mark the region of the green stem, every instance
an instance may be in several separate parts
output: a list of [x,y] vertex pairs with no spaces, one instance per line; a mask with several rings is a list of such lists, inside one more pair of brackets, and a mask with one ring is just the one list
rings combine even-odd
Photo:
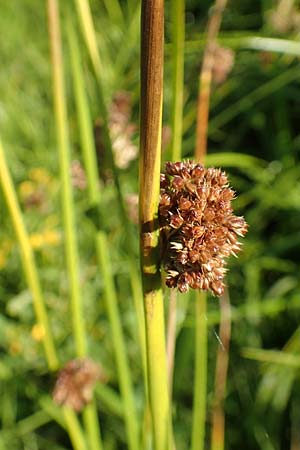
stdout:
[[[99,183],[95,147],[93,138],[92,123],[89,109],[84,87],[83,75],[80,62],[78,45],[73,31],[69,28],[69,38],[72,60],[76,98],[81,136],[81,144],[88,183],[89,199],[91,205],[96,205],[99,209],[99,204],[100,196],[98,187]],[[121,391],[125,407],[125,412],[124,412],[128,435],[131,449],[138,449],[137,432],[137,424],[134,409],[134,401],[128,365],[125,354],[125,345],[124,338],[122,333],[114,285],[109,272],[107,266],[99,255],[99,262],[102,262],[101,266],[104,278],[111,280],[105,283],[105,294],[107,301],[107,308],[112,331],[119,376]],[[96,232],[95,236],[98,254],[103,256],[107,253],[105,234],[100,232]],[[113,300],[111,298],[112,294]]]
[[16,234],[19,242],[24,273],[33,299],[33,304],[37,320],[43,331],[43,345],[48,366],[52,370],[58,369],[58,359],[52,334],[50,329],[48,316],[45,301],[43,296],[34,255],[30,243],[28,233],[25,226],[17,197],[7,163],[4,150],[0,141],[0,181],[9,210],[14,228]]
[[77,356],[81,357],[85,356],[87,347],[86,341],[82,308],[78,254],[76,242],[76,237],[73,198],[70,176],[70,147],[67,121],[66,100],[63,73],[63,63],[60,31],[59,16],[57,4],[57,0],[48,0],[49,10],[49,28],[52,60],[55,115],[59,157],[60,175],[61,179],[62,209],[64,225],[64,236],[66,259],[70,285],[71,304],[72,318],[76,350]]
[[185,0],[174,0],[171,2],[172,8],[172,25],[173,47],[172,55],[173,57],[173,96],[172,119],[172,161],[180,161],[181,157],[182,126],[183,104],[184,76],[184,51],[185,29]]
[[[182,140],[183,118],[183,103],[184,81],[184,52],[185,30],[185,0],[174,0],[171,2],[172,10],[172,29],[173,85],[172,125],[172,134],[171,157],[172,161],[180,161],[182,156]],[[173,375],[176,337],[177,307],[177,292],[173,289],[170,295],[167,332],[167,351],[169,387],[170,397],[172,397]]]
[[87,433],[87,439],[89,443],[89,448],[92,450],[103,450],[103,446],[101,438],[100,428],[98,418],[97,409],[96,404],[94,399],[92,402],[86,406],[83,412],[83,418],[85,429]]
[[94,25],[89,3],[89,0],[75,0],[77,10],[83,32],[92,62],[96,73],[100,76],[103,68],[98,50],[97,41],[95,32]]
[[[74,31],[70,22],[68,25],[68,37],[71,56],[71,61],[75,95],[81,139],[81,146],[88,182],[88,195],[90,204],[93,205],[97,204],[99,199],[98,178],[96,155],[94,144],[92,128],[92,123],[85,90],[78,45]],[[100,450],[103,448],[100,431],[99,423],[97,415],[97,410],[94,400],[93,403],[87,406],[83,413],[84,422],[90,444],[91,450]]]
[[149,386],[150,404],[152,419],[154,446],[154,450],[165,450],[168,448],[169,436],[169,401],[165,343],[164,314],[164,301],[161,289],[145,290],[144,298],[146,321],[147,349],[148,372]]
[[93,134],[92,122],[86,91],[82,69],[82,64],[80,60],[80,56],[78,42],[72,25],[69,22],[68,27],[68,36],[71,58],[72,71],[74,86],[75,97],[78,114],[79,127],[81,142],[81,148],[83,156],[84,164],[87,176],[87,182],[89,201],[92,206],[93,205],[98,203],[100,198],[99,191],[99,176],[97,166],[96,152]]
[[124,413],[128,442],[128,448],[131,450],[139,450],[138,435],[138,424],[135,407],[133,391],[129,367],[126,355],[126,349],[117,302],[117,296],[112,276],[113,270],[111,266],[106,237],[103,232],[97,232],[96,242],[97,253],[104,281],[104,294],[108,316],[111,328],[112,338],[114,348],[121,393],[124,405]]
[[74,450],[88,450],[86,446],[85,439],[81,429],[81,426],[77,416],[74,411],[67,407],[63,407],[64,417],[68,431],[69,437],[71,441]]
[[169,448],[170,436],[170,417],[165,340],[164,309],[161,278],[159,267],[159,232],[157,224],[157,215],[159,196],[160,163],[162,102],[163,85],[162,81],[163,75],[164,6],[163,0],[142,0],[141,27],[141,91],[140,160],[140,221],[141,263],[144,295],[148,373],[149,396],[152,420],[154,450],[165,450]]
[[133,297],[135,308],[138,318],[137,322],[138,328],[138,336],[139,340],[143,371],[146,394],[147,396],[147,371],[146,348],[145,321],[144,312],[144,308],[143,304],[141,300],[143,293],[141,286],[139,270],[138,272],[136,265],[131,262],[129,267],[130,275],[130,279]]
[[[71,304],[71,312],[75,342],[76,353],[78,357],[84,357],[87,352],[87,347],[81,292],[79,272],[79,262],[75,224],[74,204],[70,176],[70,146],[67,122],[67,113],[65,89],[64,84],[63,63],[60,30],[59,16],[57,0],[48,0],[49,33],[50,38],[53,74],[54,103],[59,157],[59,161],[62,190],[62,204],[64,227],[64,233],[66,260],[70,286]],[[75,414],[66,408],[65,413],[69,435],[73,445],[76,450],[85,450],[85,441],[82,435],[80,424],[76,422],[77,418]],[[101,442],[99,433],[96,425],[96,411],[92,406],[88,406],[83,412],[86,424],[93,418],[88,427],[89,440],[92,449],[97,450],[101,449]],[[76,429],[77,435],[73,435]],[[98,438],[95,437],[97,433]]]
[[219,332],[220,341],[222,342],[222,346],[218,346],[215,376],[215,386],[214,399],[212,411],[211,446],[211,450],[224,450],[225,446],[225,421],[224,404],[226,396],[226,388],[228,371],[229,357],[229,352],[231,333],[231,317],[230,299],[228,289],[226,289],[220,300],[220,304],[221,318]]
[[202,292],[197,292],[195,302],[196,300],[195,311],[196,318],[195,333],[195,363],[193,413],[192,436],[192,450],[203,450],[205,443],[205,430],[206,408],[207,375],[207,328],[206,305],[206,293]]

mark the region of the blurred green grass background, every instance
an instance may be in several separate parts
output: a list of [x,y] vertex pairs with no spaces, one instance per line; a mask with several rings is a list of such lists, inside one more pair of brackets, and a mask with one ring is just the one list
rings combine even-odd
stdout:
[[[221,166],[229,172],[231,184],[239,195],[234,204],[237,214],[244,215],[250,226],[239,260],[231,260],[227,279],[232,307],[233,326],[226,403],[226,449],[296,450],[300,445],[300,387],[299,378],[300,356],[299,322],[300,178],[300,80],[299,5],[295,2],[243,1],[232,0],[224,13],[222,30],[217,41],[235,52],[234,68],[223,83],[214,85],[212,92],[207,165]],[[61,184],[54,121],[50,53],[45,2],[34,0],[12,0],[0,4],[0,26],[2,37],[0,45],[0,133],[34,252],[61,363],[74,357],[74,344],[70,319],[68,278],[64,258],[64,235],[60,199]],[[0,380],[0,449],[69,449],[71,444],[48,397],[54,382],[47,369],[40,345],[41,331],[36,323],[29,291],[21,269],[19,249],[3,195],[0,191]],[[80,260],[79,282],[83,293],[83,303],[90,355],[103,366],[108,375],[108,383],[97,387],[96,398],[105,450],[127,448],[110,325],[106,312],[103,274],[98,270],[93,234],[94,218],[88,205],[80,142],[79,121],[74,99],[73,74],[67,37],[67,23],[71,20],[80,31],[72,2],[60,2],[71,153],[75,208]],[[117,99],[127,99],[127,142],[121,147],[121,158],[127,158],[129,145],[133,147],[133,159],[116,168],[124,198],[137,193],[138,161],[134,148],[138,146],[139,58],[139,2],[132,0],[125,1],[93,0],[91,4],[102,67],[101,78],[105,102],[112,118]],[[86,90],[96,139],[101,177],[101,228],[106,231],[109,250],[111,273],[115,283],[138,413],[143,411],[143,372],[128,255],[129,251],[138,268],[138,231],[134,221],[125,227],[119,207],[107,152],[102,149],[102,122],[97,80],[81,37],[80,48]],[[193,295],[179,295],[175,364],[173,416],[177,450],[187,449],[191,424],[194,341]],[[186,1],[186,21],[183,154],[186,159],[193,154],[199,69],[205,41],[205,30],[211,2]],[[209,343],[207,436],[209,441],[210,416],[213,400],[215,360],[218,347],[219,306],[217,298],[209,298],[208,305]],[[171,119],[172,77],[172,58],[170,2],[166,1],[165,91],[164,120],[166,139],[162,158],[167,161],[169,153],[168,135]]]

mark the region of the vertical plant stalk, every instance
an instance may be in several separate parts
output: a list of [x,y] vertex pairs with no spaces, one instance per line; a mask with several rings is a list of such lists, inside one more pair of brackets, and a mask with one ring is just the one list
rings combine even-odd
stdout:
[[226,391],[227,372],[228,370],[229,352],[231,332],[231,310],[228,289],[226,289],[220,300],[221,319],[219,332],[220,340],[223,344],[218,347],[217,357],[215,379],[215,395],[212,416],[211,448],[213,450],[224,450],[225,432],[225,421],[223,404],[225,399]]
[[103,450],[103,446],[101,436],[99,421],[98,418],[97,407],[94,397],[91,402],[84,408],[83,413],[83,421],[87,436],[89,447],[90,450]]
[[28,233],[26,229],[11,176],[9,170],[5,156],[4,149],[0,141],[0,181],[10,214],[15,232],[19,243],[23,267],[27,283],[31,292],[36,318],[43,331],[42,341],[48,366],[50,370],[57,370],[58,366],[58,359],[53,337],[51,331],[44,297],[43,296],[34,255],[30,243]]
[[[193,421],[192,432],[192,450],[203,450],[205,443],[206,400],[207,382],[207,325],[206,310],[207,306],[206,293],[197,292],[195,311],[196,315],[195,346],[195,368],[194,391]],[[207,138],[210,100],[212,73],[217,35],[219,31],[223,12],[228,0],[216,0],[211,17],[208,24],[207,35],[207,42],[204,51],[202,66],[199,78],[199,90],[197,110],[196,137],[195,158],[197,162],[204,164],[207,151]]]
[[75,342],[77,356],[81,357],[86,355],[87,350],[82,307],[78,254],[76,242],[76,237],[74,213],[74,207],[70,176],[70,150],[67,120],[66,101],[63,74],[63,64],[60,29],[57,0],[48,0],[48,7],[49,29],[53,75],[53,84],[55,115],[59,156],[59,161],[61,181],[62,199],[62,209],[64,225],[64,238],[67,268],[69,277],[71,296],[71,304],[73,327]]
[[[131,232],[129,228],[128,217],[124,205],[124,200],[117,169],[114,162],[111,139],[110,138],[108,124],[108,116],[103,93],[101,61],[97,46],[95,29],[88,0],[75,0],[84,38],[98,83],[99,108],[103,119],[103,138],[105,147],[109,153],[110,164],[113,174],[118,200],[119,209],[123,225],[128,231],[127,235],[130,236]],[[137,279],[137,271],[135,251],[130,240],[128,241],[128,263],[133,296],[136,311],[140,344],[143,371],[146,385],[146,362],[144,312],[143,304],[140,301],[141,286]],[[133,400],[132,383],[127,361],[125,361],[128,374],[123,378],[122,370],[119,370],[119,380],[124,403],[126,427],[129,438],[128,439],[132,448],[136,448],[137,444],[137,427],[133,424],[137,421],[136,412],[132,413],[132,404]],[[100,248],[102,242],[105,237],[104,235],[97,233],[97,242],[98,254],[102,253],[106,250]],[[120,358],[122,353],[118,349],[117,336],[114,340],[116,344],[115,349],[116,360]],[[92,174],[88,182],[90,186],[98,186],[98,182]],[[117,302],[112,312],[118,313]],[[124,339],[121,328],[118,332],[124,342]],[[114,320],[121,327],[119,317]],[[110,297],[107,291],[106,299],[108,304]],[[116,363],[121,366],[122,360]],[[125,350],[125,342],[121,343]],[[112,333],[117,328],[112,327]],[[130,395],[126,394],[131,391]],[[93,148],[94,155],[96,154]]]
[[172,149],[171,156],[173,161],[181,161],[182,126],[183,102],[184,80],[184,53],[185,31],[185,0],[172,0],[171,4],[172,8],[172,37],[173,41],[172,46],[172,54],[173,58],[172,62],[173,70],[173,94],[172,117]]
[[227,0],[216,0],[212,12],[208,25],[207,32],[207,41],[203,56],[202,66],[199,79],[199,91],[197,111],[196,145],[195,155],[197,161],[203,164],[207,150],[207,139],[208,127],[209,113],[212,73],[214,62],[214,55],[216,47],[216,41],[221,23],[222,15],[227,3]]
[[159,266],[159,233],[157,220],[160,180],[162,100],[163,88],[163,53],[164,31],[164,0],[143,0],[141,16],[141,97],[140,142],[140,230],[141,264],[145,312],[146,332],[148,383],[153,435],[154,450],[166,450],[168,447],[170,424],[166,352],[165,343],[164,310],[161,277]]
[[[62,207],[64,226],[64,233],[66,260],[70,284],[71,306],[71,313],[76,353],[78,357],[84,357],[87,353],[87,348],[84,319],[82,307],[81,290],[79,274],[79,263],[76,232],[75,229],[74,206],[70,176],[70,147],[67,120],[66,100],[64,82],[63,67],[59,15],[57,0],[48,0],[48,10],[49,32],[51,53],[53,74],[53,88],[55,113],[59,158],[60,173],[62,188]],[[75,449],[79,449],[85,450],[85,442],[80,424],[77,420],[75,413],[69,408],[64,408],[64,415],[68,428],[68,432]],[[96,413],[95,406],[91,403],[84,412],[84,417],[87,428],[90,445],[92,450],[99,450],[99,441],[95,441],[96,429]],[[74,426],[76,426],[78,437],[74,436]],[[91,416],[93,416],[93,420],[91,423]]]
[[[109,133],[107,109],[105,105],[101,75],[103,74],[100,58],[97,45],[95,29],[90,9],[89,0],[75,0],[79,19],[81,24],[83,35],[98,83],[98,87],[99,107],[101,115],[103,119],[103,139],[105,147],[108,152],[118,198],[118,204],[123,225],[128,231],[128,237],[131,233],[129,228],[128,217],[124,204],[124,200],[119,178],[118,170],[114,162],[112,144]],[[143,363],[143,367],[145,367],[145,333],[143,305],[138,305],[136,298],[137,291],[141,291],[141,286],[137,287],[136,278],[133,274],[137,272],[135,251],[129,239],[128,246],[129,253],[128,258],[129,269],[132,288],[137,317],[141,351]]]
[[207,319],[206,315],[207,305],[207,296],[205,292],[196,292],[195,305],[195,363],[194,386],[193,414],[192,433],[192,450],[203,450],[205,442],[206,403],[207,383]]
[[177,292],[174,288],[170,291],[169,306],[168,316],[167,337],[167,360],[168,374],[169,394],[171,399],[172,393],[173,380],[174,364],[175,351],[176,335],[176,323],[177,315],[176,311],[177,307]]
[[[184,52],[185,30],[185,0],[174,0],[171,2],[172,8],[172,35],[173,43],[172,47],[173,65],[173,94],[172,117],[172,140],[171,157],[172,161],[180,161],[182,154],[183,105],[184,77]],[[167,344],[168,377],[169,385],[169,393],[171,399],[173,381],[174,359],[175,354],[177,305],[177,292],[173,289],[170,294],[169,310],[168,315]]]
[[74,411],[69,408],[65,406],[64,408],[63,406],[63,412],[64,418],[68,432],[71,443],[74,450],[88,450],[86,444],[84,436],[82,432],[81,426],[77,416],[74,412]]
[[[124,408],[124,414],[126,425],[128,439],[129,449],[134,450],[138,450],[138,424],[135,409],[133,391],[129,368],[126,356],[126,349],[117,302],[117,297],[112,276],[113,271],[110,265],[109,253],[107,246],[105,233],[101,231],[95,231],[95,238],[96,246],[99,262],[103,275],[105,287],[105,301],[112,332],[112,336],[118,372],[118,375]],[[99,176],[97,166],[95,146],[93,138],[92,122],[89,108],[84,86],[84,81],[80,61],[78,44],[74,32],[70,25],[69,30],[69,39],[71,54],[71,59],[74,78],[74,83],[80,130],[81,142],[84,164],[87,176],[89,201],[90,205],[100,208]],[[89,410],[85,421],[87,428],[90,421],[93,417]],[[95,427],[90,431],[94,437],[97,431]]]
[[126,348],[124,340],[119,312],[117,302],[117,296],[112,275],[113,271],[110,262],[110,257],[105,234],[102,232],[97,232],[96,247],[98,258],[102,271],[104,283],[104,293],[111,330],[120,387],[124,408],[124,414],[127,433],[128,447],[131,450],[139,450],[138,433],[138,422],[136,414],[133,391],[131,380],[130,372],[126,356]]
[[147,396],[147,372],[146,349],[145,321],[144,316],[144,309],[141,300],[143,294],[141,285],[140,276],[139,272],[136,270],[136,266],[132,263],[131,263],[129,268],[130,272],[130,278],[133,297],[135,307],[138,318],[138,334],[141,354],[144,379],[145,389]]
[[93,66],[96,73],[99,78],[103,68],[98,50],[95,31],[94,29],[94,25],[90,8],[89,0],[75,0],[76,5],[78,14],[89,51]]
[[[108,114],[105,102],[102,78],[103,73],[100,56],[97,45],[96,34],[89,3],[89,0],[74,0],[76,5],[79,19],[81,26],[84,39],[92,64],[98,84],[98,100],[101,116],[103,120],[103,143],[108,153],[110,167],[112,171],[117,194],[118,204],[123,226],[128,236],[132,235],[125,206],[124,198],[121,185],[119,179],[118,169],[115,164],[111,140],[110,138],[108,122]],[[128,260],[130,277],[137,317],[141,351],[144,368],[145,354],[145,333],[143,304],[139,306],[136,300],[136,295],[139,290],[141,293],[141,287],[137,288],[136,278],[133,274],[137,272],[135,248],[134,250],[132,242],[129,238],[128,245]]]

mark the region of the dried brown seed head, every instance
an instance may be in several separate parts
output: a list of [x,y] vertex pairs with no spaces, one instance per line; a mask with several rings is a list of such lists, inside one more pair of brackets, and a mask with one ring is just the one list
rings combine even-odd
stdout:
[[65,405],[78,412],[81,411],[84,406],[91,401],[94,387],[97,381],[104,381],[105,377],[101,366],[88,358],[80,358],[69,361],[59,373],[56,382],[53,392],[53,400],[59,405]]
[[233,214],[231,202],[234,198],[234,191],[228,187],[227,174],[219,169],[211,168],[205,169],[202,165],[189,161],[183,162],[166,162],[165,172],[161,176],[161,198],[159,208],[159,216],[161,232],[163,236],[163,266],[167,273],[166,281],[167,287],[177,287],[180,292],[186,292],[189,288],[206,290],[210,289],[215,295],[221,295],[224,289],[225,259],[231,254],[235,256],[240,249],[239,236],[243,236],[247,231],[247,225],[243,217],[238,217]]

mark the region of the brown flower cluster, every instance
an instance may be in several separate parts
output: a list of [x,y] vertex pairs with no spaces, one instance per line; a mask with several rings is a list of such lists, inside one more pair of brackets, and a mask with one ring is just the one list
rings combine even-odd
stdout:
[[169,288],[177,287],[180,292],[186,292],[189,288],[206,290],[210,289],[217,297],[224,292],[225,258],[240,251],[241,245],[238,241],[238,237],[244,235],[247,231],[247,225],[243,217],[238,217],[233,214],[231,203],[235,194],[228,186],[227,174],[219,169],[211,168],[205,169],[202,165],[189,161],[184,162],[166,163],[165,172],[161,176],[161,193],[159,209],[159,217],[162,240],[162,262],[167,274],[166,283]]
[[88,358],[78,358],[69,361],[59,373],[53,391],[53,400],[59,405],[65,405],[78,412],[81,411],[84,406],[91,401],[93,393],[94,387],[97,381],[104,381],[105,379],[101,366],[97,364]]
[[221,84],[225,82],[232,69],[234,64],[235,56],[234,52],[230,49],[217,46],[214,52],[214,62],[212,70],[212,75],[213,79],[216,84]]

